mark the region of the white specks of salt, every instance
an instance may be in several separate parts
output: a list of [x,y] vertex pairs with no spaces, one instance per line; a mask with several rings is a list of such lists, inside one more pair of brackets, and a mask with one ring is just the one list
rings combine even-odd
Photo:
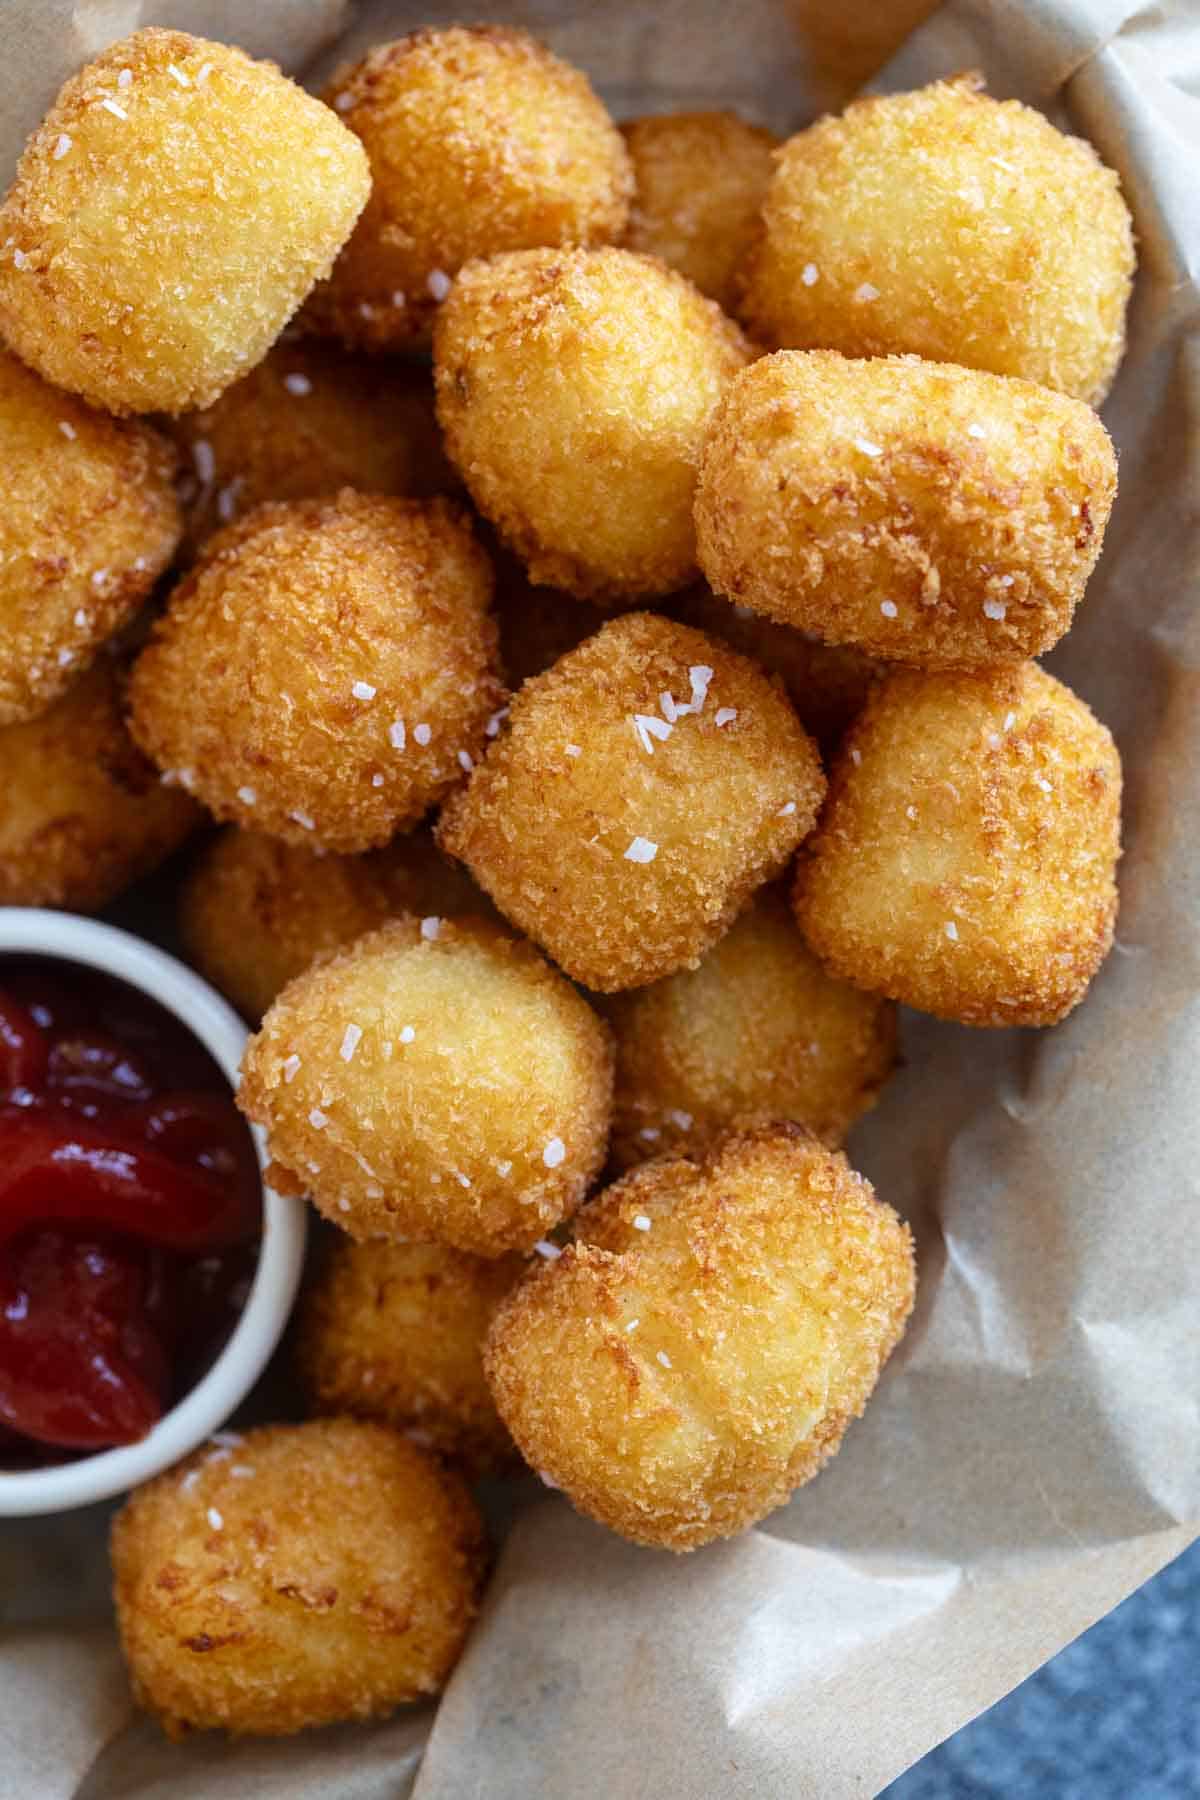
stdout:
[[384,786],[384,776],[380,773],[376,772],[372,777],[371,784],[373,788],[380,788]]
[[333,103],[336,111],[343,113],[351,109],[354,103],[353,95],[347,91],[343,91],[336,96]]
[[18,248],[12,251],[12,260],[15,267],[19,270],[23,271],[30,266],[30,258],[26,253]]
[[299,1055],[293,1053],[286,1058],[282,1065],[282,1070],[285,1082],[289,1084],[294,1080],[302,1065],[302,1060]]
[[555,1136],[550,1139],[545,1146],[542,1153],[542,1160],[546,1167],[555,1168],[562,1164],[566,1156],[566,1146],[560,1137]]
[[314,1108],[309,1112],[308,1119],[312,1127],[317,1130],[323,1130],[329,1123],[328,1115],[319,1108]]
[[110,570],[106,567],[93,571],[91,578],[91,585],[98,591],[103,589],[109,581]]
[[880,603],[880,611],[883,616],[890,619],[895,619],[898,615],[898,608],[895,602],[889,600],[885,600]]
[[665,720],[672,725],[679,715],[679,709],[672,695],[665,691],[659,696],[660,709]]
[[338,1209],[344,1213],[348,1213],[351,1209],[350,1201],[346,1197],[341,1197],[338,1202]]
[[795,814],[797,809],[796,802],[794,800],[786,802],[780,809],[777,816],[782,817],[787,817]]
[[498,735],[503,724],[509,715],[509,706],[504,706],[490,716],[485,727],[485,734],[487,738],[492,739]]
[[718,728],[722,728],[736,720],[737,716],[737,709],[726,707],[722,707],[716,712],[715,723]]
[[644,1127],[639,1130],[639,1137],[644,1140],[650,1142],[657,1142],[661,1136],[661,1129],[654,1127]]
[[693,711],[700,711],[703,707],[714,672],[713,668],[706,665],[694,665],[689,668],[689,675],[691,686],[691,707]]
[[283,379],[284,388],[293,396],[302,397],[309,395],[312,391],[312,383],[309,377],[300,372],[290,372]]
[[315,830],[315,820],[308,814],[296,808],[288,814],[289,819],[307,831]]
[[362,1029],[358,1024],[351,1022],[346,1026],[341,1043],[339,1053],[342,1060],[348,1063],[352,1060],[363,1035]]
[[435,941],[439,936],[441,924],[441,918],[435,915],[423,917],[420,923],[420,936],[427,941]]
[[663,1368],[670,1369],[672,1366],[669,1356],[665,1351],[660,1351],[656,1355],[656,1359]]
[[946,922],[944,926],[944,931],[946,938],[952,942],[957,942],[959,937],[958,929],[955,922],[952,920]]
[[407,737],[405,724],[403,719],[398,718],[389,726],[388,733],[389,741],[392,747],[398,750],[403,750],[406,746]]
[[573,744],[567,744],[564,748],[566,755],[576,758],[582,756],[582,750],[580,746]]
[[1036,785],[1044,792],[1048,794],[1053,791],[1051,782],[1043,776],[1039,776],[1035,778]]
[[439,269],[432,270],[427,279],[428,290],[433,299],[439,303],[445,300],[451,290],[452,282],[445,272]]
[[879,291],[872,283],[864,282],[855,290],[854,297],[856,302],[863,303],[876,300],[879,296]]
[[557,1260],[562,1253],[560,1248],[548,1240],[543,1239],[537,1241],[534,1245],[535,1253],[549,1261]]
[[73,141],[69,134],[63,133],[57,138],[52,155],[55,160],[60,160],[68,154],[72,147]]
[[223,1529],[224,1523],[223,1516],[216,1507],[209,1507],[207,1511],[207,1521],[212,1530],[219,1531]]
[[197,439],[192,446],[192,458],[196,473],[200,480],[206,484],[211,482],[215,475],[215,455],[211,443],[206,439]]
[[460,749],[457,754],[457,758],[460,768],[465,772],[470,773],[474,767],[474,760],[468,751],[464,749]]
[[253,807],[256,803],[257,797],[256,790],[252,787],[243,785],[237,789],[237,797],[244,805]]
[[814,263],[809,262],[804,265],[801,274],[802,284],[810,288],[816,284],[819,278],[819,269]]
[[1002,739],[999,733],[992,732],[987,734],[986,742],[989,748],[995,750],[999,749],[1002,743]]
[[647,864],[653,861],[657,855],[658,847],[656,843],[640,835],[634,837],[624,854],[624,859],[639,864]]
[[353,698],[363,701],[373,700],[377,691],[375,686],[362,680],[357,680],[352,684],[351,693]]
[[430,725],[423,722],[418,724],[414,727],[413,736],[417,744],[423,747],[430,743],[432,734]]
[[74,441],[77,437],[77,431],[69,421],[63,420],[58,421],[58,427],[63,436],[69,440]]
[[1012,729],[1016,721],[1016,712],[1010,711],[1006,714],[1003,725],[1003,728],[1006,732]]
[[413,1025],[405,1025],[401,1029],[398,1035],[399,1041],[403,1044],[408,1044],[414,1041],[415,1037],[415,1031]]
[[982,425],[976,422],[972,422],[967,428],[967,435],[975,439],[982,439],[986,437],[986,433]]
[[123,90],[127,89],[131,86],[133,78],[132,70],[128,68],[123,68],[119,73],[117,79],[117,87]]
[[640,1324],[640,1318],[635,1317],[627,1322],[624,1329],[627,1333],[634,1331]]
[[129,115],[124,108],[111,98],[107,97],[99,102],[102,108],[121,120],[126,121]]
[[1006,588],[1011,588],[1014,584],[1014,575],[1008,574],[999,578],[999,585]]
[[502,1179],[506,1179],[511,1172],[513,1167],[512,1161],[506,1159],[495,1163],[496,1170]]
[[235,477],[235,479],[220,489],[217,495],[216,508],[221,523],[231,523],[235,515],[238,501],[244,482],[243,477]]
[[668,1121],[684,1132],[690,1131],[694,1122],[693,1115],[683,1109],[669,1109],[665,1115]]
[[89,616],[84,608],[78,608],[73,616],[73,622],[77,628],[83,629],[87,627],[89,623]]
[[988,599],[983,602],[982,609],[984,616],[991,620],[1002,622],[1006,616],[1006,604],[1002,601]]
[[646,1215],[642,1214],[638,1214],[633,1217],[631,1222],[634,1229],[643,1232],[648,1232],[651,1228],[651,1219]]
[[883,454],[883,447],[864,437],[855,437],[853,446],[861,453],[871,458],[877,458]]
[[855,747],[852,747],[849,752],[851,761],[856,767],[861,766],[862,758],[861,751]]
[[75,661],[75,652],[64,648],[59,651],[57,657],[57,662],[59,667],[68,667]]
[[213,72],[213,65],[209,62],[205,62],[197,72],[195,79],[195,83],[198,88],[204,86],[210,76]]
[[168,63],[168,72],[177,83],[184,88],[191,88],[191,78],[174,63]]
[[230,1476],[235,1478],[244,1479],[253,1477],[256,1471],[254,1466],[242,1463],[232,1465],[229,1471]]
[[641,745],[647,754],[653,754],[653,740],[666,741],[672,733],[672,724],[651,715],[635,714],[632,718],[632,723]]
[[199,1481],[201,1472],[199,1468],[192,1468],[182,1479],[180,1486],[183,1493],[188,1494],[192,1492]]

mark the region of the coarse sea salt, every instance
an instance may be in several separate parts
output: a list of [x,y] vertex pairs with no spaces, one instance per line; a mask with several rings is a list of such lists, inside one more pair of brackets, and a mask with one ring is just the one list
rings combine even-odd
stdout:
[[312,391],[312,383],[309,377],[300,372],[291,372],[284,377],[283,384],[286,390],[294,396],[301,397],[309,395]]
[[237,791],[237,797],[243,804],[251,807],[255,805],[257,800],[257,794],[255,789],[249,786],[240,786]]
[[545,1146],[542,1153],[542,1160],[546,1167],[555,1168],[562,1164],[566,1156],[566,1147],[561,1137],[555,1136],[550,1139]]
[[356,680],[353,684],[351,689],[352,697],[362,701],[374,700],[377,690],[375,686],[363,680]]
[[302,1065],[302,1061],[299,1055],[293,1053],[286,1058],[282,1065],[282,1071],[285,1083],[289,1084],[294,1080]]
[[534,1243],[534,1250],[538,1255],[548,1260],[556,1260],[561,1256],[562,1252],[560,1248],[548,1240],[542,1239]]
[[420,936],[427,941],[435,941],[439,936],[441,924],[441,918],[435,915],[423,917],[420,923]]
[[651,1219],[646,1215],[642,1214],[638,1214],[633,1217],[632,1222],[633,1228],[639,1231],[648,1232],[651,1228]]
[[339,1053],[342,1060],[348,1063],[352,1060],[363,1035],[362,1028],[357,1024],[352,1022],[346,1026],[341,1043]]
[[624,859],[639,864],[647,864],[653,861],[657,855],[658,847],[656,843],[641,836],[635,836],[624,853]]
[[715,723],[718,728],[722,728],[735,721],[738,715],[735,708],[724,707],[717,710],[715,717]]

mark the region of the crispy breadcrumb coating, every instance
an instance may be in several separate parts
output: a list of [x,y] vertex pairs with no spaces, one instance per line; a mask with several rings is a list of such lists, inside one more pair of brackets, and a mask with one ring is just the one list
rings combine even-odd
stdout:
[[131,619],[174,553],[180,534],[180,515],[172,484],[176,455],[162,435],[140,422],[119,423],[49,386],[16,359],[0,350],[0,450],[3,456],[5,492],[0,517],[0,727],[32,717],[47,708],[86,667],[103,643]]
[[817,753],[782,692],[759,668],[715,639],[653,614],[631,613],[616,619],[518,692],[506,727],[490,746],[486,759],[443,810],[437,831],[441,846],[462,859],[505,916],[540,944],[576,980],[602,993],[642,985],[699,962],[757,888],[780,872],[813,823],[826,786]]
[[251,1021],[259,1021],[278,994],[320,954],[343,946],[401,913],[423,916],[492,915],[491,905],[460,865],[440,853],[424,828],[402,835],[380,851],[358,856],[321,854],[233,826],[205,844],[179,891],[178,926],[187,957]]
[[280,1736],[343,1720],[372,1718],[442,1688],[459,1656],[477,1608],[485,1561],[482,1521],[462,1481],[399,1434],[376,1423],[343,1418],[226,1434],[136,1491],[112,1521],[111,1548],[118,1627],[137,1701],[176,1739],[191,1730],[222,1729],[234,1734]]
[[1098,406],[1107,392],[1123,351],[1126,311],[1135,263],[1132,223],[1116,177],[1087,142],[1061,134],[1043,115],[1015,101],[997,102],[984,94],[981,76],[964,75],[911,92],[856,101],[839,117],[824,118],[783,145],[764,206],[765,230],[748,268],[742,313],[753,335],[771,346],[836,349],[852,357],[904,353],[1030,379]]
[[623,141],[586,76],[522,30],[487,25],[423,30],[373,48],[362,60],[338,71],[322,96],[366,146],[373,186],[366,209],[328,279],[314,294],[304,320],[310,328],[371,349],[427,341],[437,309],[459,268],[470,259],[528,247],[603,243],[620,235],[626,221],[632,177]]
[[731,383],[706,444],[695,505],[701,564],[712,588],[771,617],[885,659],[931,668],[977,667],[1043,653],[1065,634],[1098,556],[1116,488],[1116,457],[1104,427],[1089,406],[1027,382],[910,358],[852,361],[832,352],[783,351],[762,359]]
[[131,685],[131,730],[148,755],[201,798],[215,815],[311,849],[351,852],[376,847],[417,820],[458,781],[483,750],[487,721],[500,705],[490,566],[459,507],[442,499],[422,502],[343,491],[333,498],[263,505],[210,540],[194,569],[175,589],[167,612],[135,667]]
[[733,312],[746,257],[760,229],[761,211],[774,169],[773,151],[778,142],[772,133],[726,110],[644,116],[622,125],[634,172],[634,201],[624,242],[631,249],[656,256],[683,274],[728,312]]
[[896,1060],[896,1009],[889,1003],[829,977],[802,941],[781,888],[764,889],[695,970],[684,970],[646,988],[612,997],[602,1008],[614,1029],[617,1050],[611,1159],[620,1170],[664,1154],[689,1154],[747,1114],[794,1120],[837,1147],[857,1116],[873,1105]]
[[370,182],[364,148],[331,111],[285,78],[272,63],[253,61],[239,50],[180,32],[150,28],[115,43],[68,81],[27,145],[0,213],[0,330],[10,347],[48,380],[113,413],[184,410],[206,405],[262,358],[316,280],[326,274],[366,200]]
[[833,974],[941,1017],[976,1026],[1050,1025],[1078,1004],[1111,946],[1117,906],[1115,871],[1120,849],[1121,766],[1111,735],[1076,694],[1032,663],[976,675],[898,672],[876,690],[833,766],[828,807],[798,866],[794,901],[807,940]]
[[740,330],[686,280],[653,259],[609,247],[601,250],[533,250],[466,265],[438,316],[434,345],[438,411],[448,451],[479,509],[528,566],[533,581],[606,603],[667,593],[688,583],[696,569],[692,501],[701,446],[714,408],[728,381],[752,354]]
[[100,910],[174,851],[201,821],[201,809],[179,789],[167,787],[131,741],[123,721],[124,687],[122,673],[110,656],[104,654],[66,694],[33,720],[0,728],[0,904],[61,907],[86,913]]
[[500,1412],[526,1459],[579,1508],[635,1542],[683,1552],[745,1529],[780,1505],[836,1452],[849,1421],[861,1414],[913,1305],[914,1273],[910,1232],[844,1159],[799,1127],[775,1122],[730,1132],[699,1162],[665,1159],[629,1173],[580,1214],[574,1244],[556,1261],[531,1273],[498,1310],[485,1347],[485,1369]]
[[239,518],[259,503],[330,495],[347,486],[366,492],[422,497],[453,493],[460,485],[443,454],[436,420],[430,371],[415,361],[352,356],[331,345],[289,337],[208,408],[182,415],[171,427],[188,465],[182,486],[187,510],[188,549],[193,553],[218,527]]
[[851,645],[827,645],[808,632],[770,620],[744,606],[719,598],[702,581],[669,602],[670,614],[682,622],[717,636],[782,680],[802,724],[827,754],[836,748],[849,725],[859,713],[883,665]]
[[355,1239],[431,1240],[491,1258],[513,1249],[527,1250],[580,1204],[604,1160],[613,1094],[610,1032],[581,996],[527,944],[485,921],[397,919],[314,967],[285,988],[247,1048],[238,1103],[247,1116],[266,1128],[279,1185],[310,1194],[318,1208]]
[[500,1420],[482,1372],[482,1344],[496,1306],[524,1271],[526,1261],[516,1255],[489,1260],[434,1244],[356,1243],[341,1237],[331,1248],[300,1309],[295,1359],[303,1388],[316,1410],[376,1418],[402,1429],[413,1441],[477,1473],[501,1467],[516,1457],[512,1441]]

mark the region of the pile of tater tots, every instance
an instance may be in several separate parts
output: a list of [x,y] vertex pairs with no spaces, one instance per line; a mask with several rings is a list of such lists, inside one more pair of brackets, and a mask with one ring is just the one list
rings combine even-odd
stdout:
[[169,1729],[272,1733],[381,1712],[443,1686],[466,1641],[486,1570],[485,1530],[469,1483],[526,1465],[582,1512],[637,1543],[683,1552],[752,1526],[819,1471],[868,1401],[915,1299],[911,1233],[839,1148],[896,1063],[898,1003],[972,1027],[1052,1026],[1082,1000],[1114,934],[1121,770],[1113,739],[1080,698],[1039,666],[1083,601],[1116,490],[1115,453],[1097,413],[1120,359],[1135,251],[1116,177],[1090,148],[969,75],[853,105],[786,140],[720,111],[613,122],[585,76],[517,29],[418,30],[339,71],[318,99],[235,48],[152,28],[114,45],[68,82],[26,148],[0,216],[0,902],[99,910],[189,842],[175,891],[186,954],[252,1023],[238,1104],[268,1134],[272,1181],[329,1220],[290,1342],[311,1417],[204,1450],[134,1494],[112,1531],[117,1616],[138,1699]]

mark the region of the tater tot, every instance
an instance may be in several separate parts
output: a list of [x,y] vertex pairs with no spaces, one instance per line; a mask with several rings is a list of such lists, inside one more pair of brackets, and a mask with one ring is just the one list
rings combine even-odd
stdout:
[[636,992],[614,996],[603,1007],[616,1035],[616,1076],[611,1154],[616,1167],[623,1169],[663,1154],[685,1154],[702,1146],[739,1119],[750,1115],[795,1120],[837,1147],[855,1119],[874,1102],[896,1059],[896,1019],[892,1004],[829,977],[803,942],[781,888],[764,890],[694,970],[684,970]]
[[49,706],[86,667],[102,644],[132,618],[173,554],[180,535],[180,515],[172,484],[176,457],[168,441],[145,424],[115,422],[50,386],[0,349],[0,448],[6,489],[0,516],[0,727],[32,717]]
[[1027,382],[909,358],[853,361],[831,352],[784,351],[762,359],[734,382],[717,410],[702,462],[695,507],[700,561],[713,589],[762,613],[881,658],[931,668],[978,667],[1042,654],[1065,634],[1098,556],[1116,488],[1116,457],[1103,425],[1088,405]]
[[757,666],[706,635],[652,614],[632,613],[612,621],[544,674],[527,682],[512,702],[509,721],[464,789],[446,804],[437,829],[441,845],[462,859],[505,916],[538,942],[572,978],[601,993],[642,985],[699,962],[757,888],[780,872],[813,823],[825,788],[818,755],[782,692]]
[[682,587],[695,575],[696,555],[692,505],[700,449],[714,408],[729,380],[752,354],[739,329],[682,277],[652,259],[611,249],[519,252],[466,265],[438,316],[434,346],[438,412],[449,453],[478,507],[527,565],[533,581],[601,602],[651,596]]
[[0,904],[61,907],[84,912],[98,911],[175,850],[201,821],[201,810],[180,789],[167,787],[131,741],[123,720],[123,678],[112,659],[104,654],[63,697],[33,720],[0,728]]
[[861,1414],[912,1307],[915,1277],[910,1233],[845,1160],[800,1127],[778,1122],[726,1134],[700,1162],[664,1159],[626,1175],[579,1215],[575,1243],[556,1261],[531,1273],[498,1309],[485,1349],[485,1368],[499,1410],[525,1458],[579,1508],[634,1542],[683,1552],[745,1529],[781,1504],[836,1452],[849,1421]]
[[732,313],[745,260],[759,229],[762,206],[774,166],[772,153],[777,141],[773,134],[726,110],[646,116],[622,126],[633,164],[635,192],[625,243],[631,249],[658,257],[694,282],[701,291]]
[[340,1241],[333,1245],[301,1308],[295,1358],[304,1390],[318,1411],[377,1418],[405,1431],[413,1441],[477,1473],[499,1468],[516,1457],[512,1441],[500,1420],[483,1374],[482,1344],[496,1306],[524,1271],[525,1259],[515,1256],[487,1260],[435,1244]]
[[424,497],[455,491],[459,484],[442,452],[434,411],[432,379],[428,369],[410,361],[352,356],[333,346],[294,338],[278,344],[255,369],[222,394],[210,408],[180,416],[172,431],[190,466],[183,485],[189,547],[193,552],[215,529],[238,518],[260,503],[330,495],[347,486],[366,492]]
[[852,720],[857,716],[881,670],[881,663],[850,645],[827,645],[809,632],[770,620],[740,604],[732,604],[716,595],[702,582],[670,601],[670,614],[684,623],[714,634],[782,680],[802,724],[826,752],[835,749]]
[[1110,734],[1075,694],[1032,663],[975,675],[899,672],[881,685],[852,729],[832,772],[828,807],[797,868],[796,915],[808,941],[834,975],[936,1015],[976,1026],[1053,1025],[1078,1004],[1111,945],[1117,906],[1115,871],[1120,849],[1121,762]]
[[356,857],[321,854],[232,826],[205,844],[179,893],[179,929],[188,958],[247,1018],[257,1022],[286,984],[307,969],[317,955],[343,946],[402,912],[420,916],[493,915],[490,903],[460,866],[439,852],[426,829],[404,834],[382,850]]
[[603,243],[620,235],[626,221],[632,177],[622,138],[585,76],[523,31],[493,25],[422,30],[372,49],[362,60],[337,72],[323,96],[365,146],[372,173],[371,197],[329,280],[316,290],[305,318],[309,327],[373,349],[427,340],[439,304],[460,267],[470,259],[528,247]]
[[27,145],[0,214],[0,331],[12,349],[47,379],[114,413],[178,411],[206,405],[263,357],[316,280],[326,274],[366,200],[370,181],[364,148],[331,111],[280,74],[274,64],[253,61],[234,48],[175,31],[150,28],[112,45],[68,82]]
[[176,1739],[193,1730],[222,1729],[235,1735],[281,1736],[338,1721],[376,1717],[442,1688],[461,1651],[477,1607],[485,1560],[482,1520],[461,1480],[397,1433],[376,1423],[343,1418],[252,1430],[235,1443],[211,1444],[136,1491],[112,1521],[111,1549],[118,1628],[136,1699]]
[[983,93],[981,77],[968,74],[909,93],[858,100],[839,117],[822,119],[784,144],[764,207],[765,229],[749,266],[742,314],[755,337],[774,346],[836,349],[852,357],[904,353],[1033,380],[1098,406],[1107,392],[1123,350],[1126,310],[1135,262],[1131,220],[1116,177],[1087,142],[1061,134],[1043,115],[1015,101],[997,102]]
[[265,504],[209,541],[199,562],[173,593],[167,613],[135,666],[131,686],[131,726],[136,739],[159,766],[201,798],[215,815],[311,849],[351,852],[376,847],[417,820],[458,780],[483,749],[487,720],[500,704],[494,623],[490,614],[492,571],[460,508],[442,499],[423,502],[343,491],[333,498]]
[[352,1237],[431,1240],[487,1257],[531,1246],[579,1205],[604,1160],[612,1096],[612,1046],[607,1028],[575,990],[528,945],[483,920],[396,919],[303,974],[275,1002],[246,1052],[238,1105],[265,1128],[281,1184],[309,1193],[317,1207]]

